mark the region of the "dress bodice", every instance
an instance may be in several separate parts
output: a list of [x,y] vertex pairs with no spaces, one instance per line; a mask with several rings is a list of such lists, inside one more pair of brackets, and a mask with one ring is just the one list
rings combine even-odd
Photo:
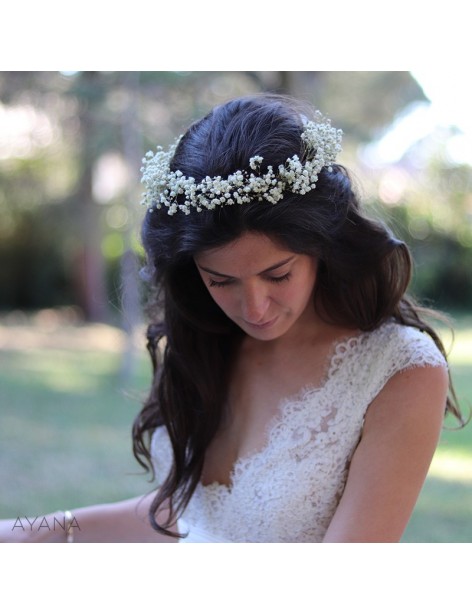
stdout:
[[[280,401],[278,412],[268,427],[266,444],[261,450],[237,460],[232,470],[230,486],[220,484],[198,485],[179,523],[179,530],[188,532],[188,536],[180,541],[255,542],[318,542],[322,540],[336,509],[345,485],[350,461],[360,438],[366,412],[371,402],[395,373],[413,367],[445,365],[445,360],[429,336],[413,328],[389,322],[370,332],[364,332],[336,343],[333,348],[324,382],[320,386],[304,388],[295,395]],[[162,426],[154,432],[151,449],[158,478],[162,480],[166,477],[172,458],[171,446],[165,430]]]

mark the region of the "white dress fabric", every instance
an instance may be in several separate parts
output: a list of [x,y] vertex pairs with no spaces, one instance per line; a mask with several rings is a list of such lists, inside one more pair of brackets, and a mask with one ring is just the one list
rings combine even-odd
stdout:
[[[198,485],[178,525],[179,531],[187,534],[180,542],[321,542],[333,516],[345,486],[349,464],[360,438],[366,412],[371,402],[395,373],[414,367],[445,365],[445,360],[429,336],[414,328],[389,322],[370,332],[365,332],[336,343],[330,356],[325,379],[320,386],[304,388],[296,395],[281,401],[278,412],[269,425],[266,445],[258,452],[237,460],[233,468],[230,487],[220,484]],[[154,432],[151,450],[158,480],[166,477],[172,458],[171,446],[165,430],[162,426]]]

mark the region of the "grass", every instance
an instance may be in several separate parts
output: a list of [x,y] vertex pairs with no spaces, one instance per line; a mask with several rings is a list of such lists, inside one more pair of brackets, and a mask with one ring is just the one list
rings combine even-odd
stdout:
[[[0,353],[0,481],[1,487],[0,518],[42,514],[59,509],[70,508],[134,496],[149,490],[149,484],[131,453],[131,424],[144,398],[149,376],[149,369],[142,355],[138,355],[138,369],[126,382],[119,378],[123,340],[117,332],[105,327],[71,327],[60,332],[53,330],[28,336],[29,346],[24,349],[21,336],[25,331],[22,326],[0,330],[0,343],[9,337]],[[103,339],[114,332],[114,343]],[[96,339],[84,342],[86,334]]]
[[[131,452],[131,424],[144,399],[149,382],[150,368],[143,349],[136,353],[136,369],[125,379],[120,376],[124,337],[118,330],[103,326],[67,325],[44,317],[33,325],[0,325],[0,518],[34,516],[64,508],[73,508],[101,502],[114,501],[144,493],[150,489],[150,484]],[[403,542],[472,542],[472,425],[459,431],[444,430],[431,470],[404,538]],[[451,357],[452,371],[459,397],[464,403],[472,401],[472,319],[462,318],[457,328],[457,337]]]

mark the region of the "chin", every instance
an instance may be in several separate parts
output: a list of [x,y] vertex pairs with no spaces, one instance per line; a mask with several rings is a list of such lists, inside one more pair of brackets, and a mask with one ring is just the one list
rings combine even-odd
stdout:
[[290,328],[290,326],[278,326],[276,325],[265,328],[258,329],[255,327],[245,325],[243,328],[244,332],[249,336],[255,339],[263,341],[272,341],[277,339],[283,336]]

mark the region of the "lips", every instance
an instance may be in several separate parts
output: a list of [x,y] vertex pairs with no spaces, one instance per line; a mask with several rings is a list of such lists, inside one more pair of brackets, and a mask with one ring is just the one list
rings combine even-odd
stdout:
[[246,321],[246,324],[251,327],[257,329],[263,329],[268,328],[274,324],[277,319],[277,317],[273,318],[273,319],[263,323],[259,324],[254,324]]

